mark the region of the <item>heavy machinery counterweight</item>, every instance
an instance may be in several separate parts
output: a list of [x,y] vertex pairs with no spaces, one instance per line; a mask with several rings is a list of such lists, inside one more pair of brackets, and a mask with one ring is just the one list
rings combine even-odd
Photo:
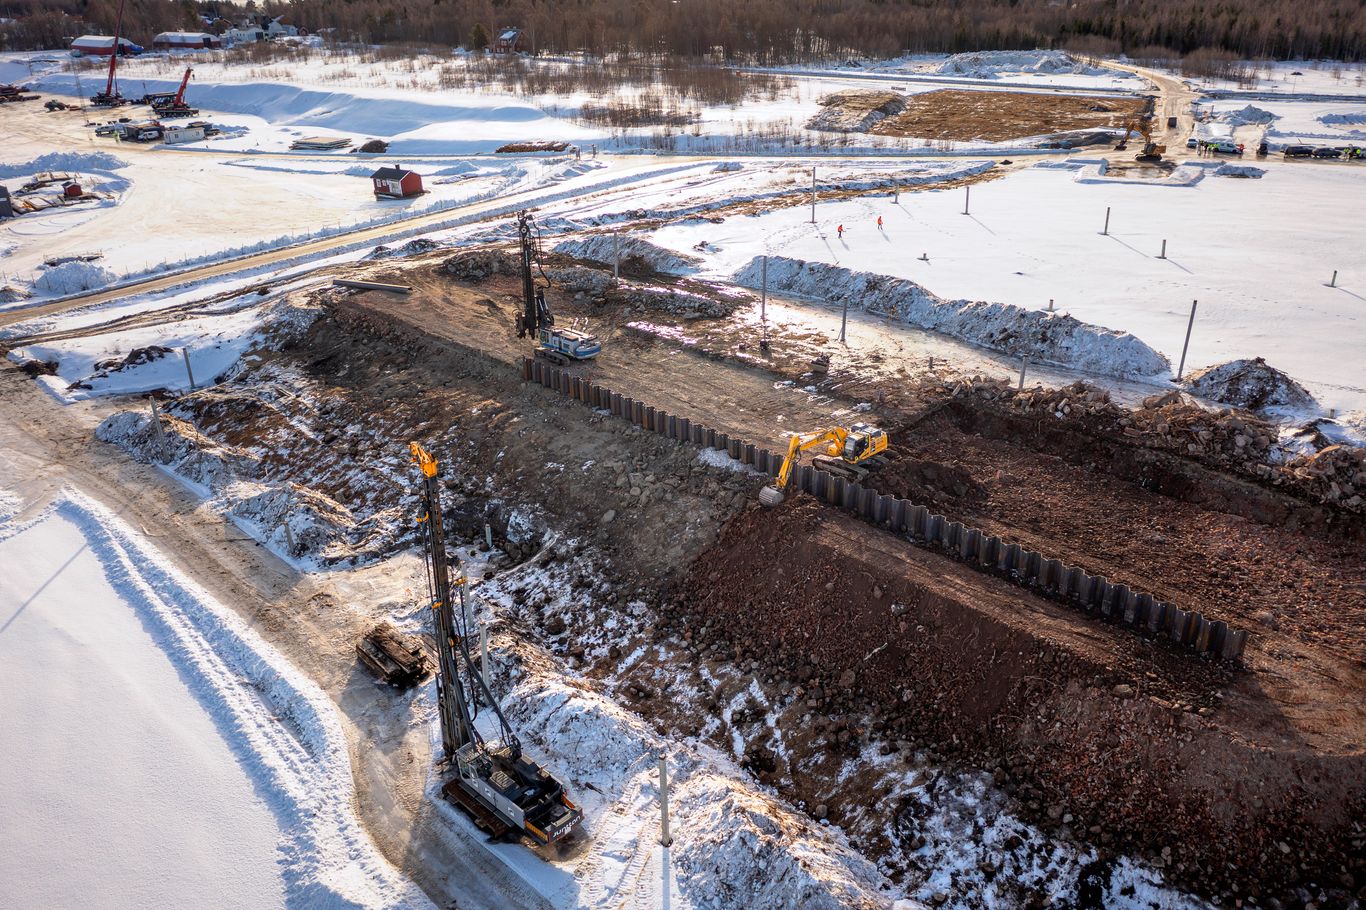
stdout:
[[812,460],[816,466],[833,474],[857,481],[862,480],[869,472],[866,466],[888,448],[887,432],[868,424],[856,423],[848,428],[837,427],[794,435],[790,438],[788,450],[774,483],[762,488],[759,495],[761,503],[767,506],[775,506],[782,502],[792,473],[802,453],[815,450]]
[[[422,513],[418,520],[422,529],[438,662],[437,675],[439,713],[444,754],[456,775],[442,788],[445,795],[466,810],[491,837],[525,836],[545,846],[569,835],[583,814],[566,796],[562,784],[541,767],[523,756],[521,744],[471,657],[466,581],[462,573],[453,578],[445,544],[437,460],[415,441],[409,449],[422,474]],[[486,739],[475,725],[479,703],[490,706],[496,719],[497,739]]]

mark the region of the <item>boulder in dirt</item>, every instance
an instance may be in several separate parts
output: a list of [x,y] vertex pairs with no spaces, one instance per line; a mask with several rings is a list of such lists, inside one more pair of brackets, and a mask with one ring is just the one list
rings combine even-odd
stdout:
[[1192,394],[1228,405],[1253,410],[1280,408],[1310,409],[1318,407],[1318,403],[1306,389],[1286,374],[1272,367],[1261,357],[1252,359],[1240,359],[1218,364],[1190,374],[1184,383]]

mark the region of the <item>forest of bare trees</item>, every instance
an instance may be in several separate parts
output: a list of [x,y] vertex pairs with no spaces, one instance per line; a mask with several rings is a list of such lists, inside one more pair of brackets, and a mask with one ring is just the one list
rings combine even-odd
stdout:
[[[201,26],[200,13],[235,21],[248,14],[279,14],[306,30],[332,29],[335,40],[371,44],[479,45],[504,25],[526,28],[531,49],[540,52],[725,60],[761,64],[792,64],[859,56],[889,57],[903,53],[1049,47],[1153,57],[1181,56],[1206,49],[1256,59],[1327,58],[1357,61],[1366,56],[1366,2],[1356,0],[918,0],[480,0],[267,0],[263,3],[197,3],[192,0],[128,0],[125,31],[136,41],[164,29]],[[61,48],[75,33],[112,31],[118,0],[0,0],[0,15],[17,21],[0,27],[0,40],[8,49]]]

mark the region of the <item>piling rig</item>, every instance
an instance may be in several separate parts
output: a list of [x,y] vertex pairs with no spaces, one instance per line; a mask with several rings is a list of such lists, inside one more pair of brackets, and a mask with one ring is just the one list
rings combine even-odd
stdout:
[[[540,265],[541,260],[539,242],[533,231],[533,221],[528,211],[518,213],[518,228],[520,244],[520,267],[523,289],[523,311],[518,315],[516,325],[519,338],[531,336],[534,343],[534,356],[562,365],[575,361],[585,361],[594,358],[602,349],[596,336],[574,329],[556,328],[554,317],[543,293],[550,283]],[[544,286],[538,285],[534,277],[537,270],[545,280]]]
[[[528,837],[539,845],[550,845],[567,837],[582,817],[582,811],[569,800],[561,783],[541,767],[523,756],[520,742],[490,690],[484,675],[476,670],[469,646],[471,630],[465,576],[458,571],[453,579],[445,545],[437,460],[416,441],[409,445],[412,458],[422,473],[420,524],[426,558],[428,589],[434,620],[434,635],[438,657],[438,704],[445,760],[456,774],[443,786],[444,795],[466,811],[492,839]],[[488,705],[494,714],[498,739],[487,739],[475,725],[480,703]]]

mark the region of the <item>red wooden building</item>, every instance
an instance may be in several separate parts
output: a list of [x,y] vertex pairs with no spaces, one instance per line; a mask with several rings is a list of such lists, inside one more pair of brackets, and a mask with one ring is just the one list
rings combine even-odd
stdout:
[[383,167],[371,174],[376,197],[405,198],[420,195],[424,192],[421,176],[415,172],[394,167]]

